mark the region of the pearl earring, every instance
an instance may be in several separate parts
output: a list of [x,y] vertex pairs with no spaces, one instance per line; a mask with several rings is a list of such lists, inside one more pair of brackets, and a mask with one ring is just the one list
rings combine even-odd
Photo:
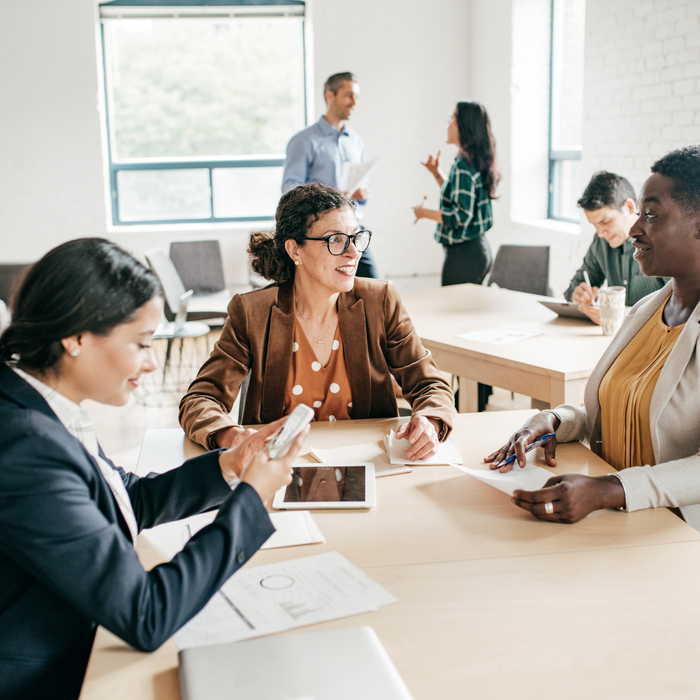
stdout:
[[81,353],[81,349],[79,348],[75,348],[70,353],[72,357],[76,357],[80,355]]
[[295,260],[294,263],[296,266],[300,265],[300,261],[299,260]]

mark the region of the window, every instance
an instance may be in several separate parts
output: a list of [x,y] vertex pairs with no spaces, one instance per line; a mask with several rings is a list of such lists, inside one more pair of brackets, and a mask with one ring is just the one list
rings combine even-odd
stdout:
[[552,0],[550,83],[550,137],[549,160],[549,218],[577,222],[580,218],[575,204],[581,193],[581,161],[582,137],[585,0]]
[[249,4],[237,6],[195,6],[199,3],[189,0],[186,7],[166,7],[119,0],[100,6],[105,82],[109,172],[113,221],[115,225],[253,220],[272,218],[281,192],[282,168],[287,141],[306,124],[304,40],[304,4],[295,0],[288,0],[283,4]]

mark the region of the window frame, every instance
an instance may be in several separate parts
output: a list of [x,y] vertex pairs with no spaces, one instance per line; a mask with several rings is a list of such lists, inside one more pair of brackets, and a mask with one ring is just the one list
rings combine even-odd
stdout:
[[[187,0],[186,6],[178,6],[178,0],[169,0],[166,6],[156,0],[118,0],[99,4],[98,13],[102,76],[102,96],[104,108],[104,121],[108,168],[109,193],[112,225],[119,227],[151,225],[202,224],[269,221],[275,214],[264,216],[216,217],[214,206],[213,169],[282,167],[286,158],[284,154],[258,155],[197,157],[137,158],[113,159],[113,123],[111,119],[112,107],[108,76],[105,35],[105,22],[116,19],[190,19],[294,17],[300,19],[302,43],[302,128],[307,125],[310,111],[308,84],[309,86],[308,26],[305,3],[299,0],[250,0],[238,6],[234,0],[210,0],[206,2]],[[120,219],[119,204],[118,173],[124,171],[192,170],[193,169],[208,169],[210,217],[202,218],[145,219],[124,221]]]
[[554,85],[555,33],[555,4],[557,0],[551,0],[550,7],[550,60],[549,83],[549,143],[548,166],[548,203],[547,207],[548,219],[570,223],[579,223],[579,218],[574,219],[555,215],[554,209],[556,197],[555,186],[555,176],[557,164],[563,162],[580,162],[582,158],[582,148],[564,149],[554,149],[552,145],[553,135]]

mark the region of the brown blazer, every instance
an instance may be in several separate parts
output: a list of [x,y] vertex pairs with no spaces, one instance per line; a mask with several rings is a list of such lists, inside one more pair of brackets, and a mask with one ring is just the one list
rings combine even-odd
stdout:
[[[229,414],[246,374],[251,374],[243,414],[243,424],[269,423],[283,416],[285,389],[292,358],[295,320],[294,286],[290,283],[269,287],[233,297],[221,337],[180,403],[179,423],[191,439],[205,446],[209,435],[236,424]],[[351,418],[356,419],[394,417],[398,414],[390,373],[395,376],[414,414],[440,419],[447,428],[440,437],[445,438],[454,424],[454,398],[448,384],[441,376],[429,352],[423,347],[392,282],[359,278],[350,292],[340,294],[338,302],[339,324],[352,395]]]

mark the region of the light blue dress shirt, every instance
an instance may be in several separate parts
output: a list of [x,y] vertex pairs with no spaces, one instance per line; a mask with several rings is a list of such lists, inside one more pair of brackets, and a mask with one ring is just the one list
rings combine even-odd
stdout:
[[342,131],[338,131],[322,116],[317,122],[293,136],[287,147],[283,176],[282,192],[285,193],[299,185],[314,182],[318,182],[337,189],[341,181],[343,162],[359,163],[364,161],[364,143],[357,133],[344,127]]

